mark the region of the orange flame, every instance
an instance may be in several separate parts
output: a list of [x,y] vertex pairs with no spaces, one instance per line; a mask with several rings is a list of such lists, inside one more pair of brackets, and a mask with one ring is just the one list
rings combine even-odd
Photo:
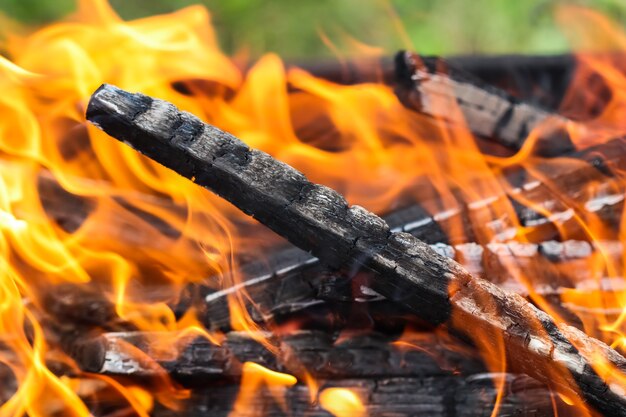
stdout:
[[262,396],[259,391],[265,389],[283,411],[287,411],[285,400],[285,394],[287,389],[297,383],[297,379],[291,375],[273,371],[253,362],[246,362],[243,366],[242,376],[239,393],[230,415],[233,417],[241,415],[252,416],[264,416],[265,410],[254,401]]
[[[619,170],[611,180],[591,176],[575,196],[565,197],[545,170],[579,167],[586,163],[565,157],[547,161],[532,154],[538,134],[532,131],[523,150],[508,158],[483,155],[466,128],[428,119],[404,108],[388,85],[376,84],[341,86],[315,77],[299,68],[286,69],[278,56],[269,53],[244,72],[219,50],[207,10],[193,6],[171,14],[125,22],[102,0],[80,0],[75,15],[24,36],[3,32],[5,57],[0,57],[0,214],[0,362],[7,365],[19,385],[10,400],[0,406],[0,416],[47,416],[60,409],[62,415],[90,416],[75,380],[53,374],[46,363],[53,356],[63,356],[57,341],[63,329],[46,325],[51,319],[43,296],[56,284],[91,285],[113,304],[118,320],[138,329],[162,332],[155,354],[173,355],[189,340],[201,335],[218,344],[222,336],[205,330],[193,307],[180,317],[171,308],[186,285],[203,284],[217,289],[229,287],[241,280],[237,262],[242,257],[258,257],[277,240],[257,228],[254,222],[223,201],[85,124],[84,107],[92,91],[103,82],[166,99],[305,172],[313,180],[340,190],[350,202],[381,213],[403,199],[418,201],[431,213],[449,213],[461,204],[473,204],[468,224],[458,217],[440,222],[453,243],[466,240],[468,226],[479,244],[533,241],[532,231],[518,223],[512,199],[550,217],[565,213],[571,216],[554,224],[566,239],[569,225],[576,223],[597,250],[579,263],[592,272],[583,280],[569,263],[558,270],[568,286],[561,291],[561,301],[582,320],[586,332],[622,349],[625,344],[626,288],[613,285],[623,274],[626,222],[614,230],[584,206],[591,200],[624,195],[624,174]],[[580,66],[562,108],[563,113],[591,115],[586,122],[595,135],[571,131],[576,147],[605,142],[623,131],[626,82],[619,54],[626,50],[626,37],[611,20],[587,9],[563,8],[556,13],[578,50]],[[278,404],[283,404],[285,389],[296,383],[295,377],[246,363],[237,407],[250,411],[255,390],[268,389]],[[96,381],[117,391],[140,416],[148,415],[155,401],[170,405],[185,394],[173,386],[156,394],[137,387],[129,388],[110,378],[81,376],[81,381]],[[365,415],[364,407],[355,391],[329,387],[319,394],[320,405],[335,415]],[[502,266],[529,291],[530,299],[562,323],[567,321],[535,288],[537,265],[530,269],[514,260]],[[489,367],[499,375],[506,371],[502,334],[476,334],[479,348]],[[229,297],[233,327],[261,334],[243,303],[251,300],[242,290]],[[530,178],[546,186],[530,196],[520,196],[502,174],[511,167],[522,167]],[[592,358],[596,371],[616,386],[626,386],[622,376],[600,356]],[[395,346],[419,350],[419,339],[408,331]],[[370,56],[381,50],[352,42],[354,48]],[[484,226],[494,218],[511,234]],[[459,112],[455,102],[436,103],[448,112]],[[319,383],[304,372],[312,393]],[[622,244],[616,254],[609,241]],[[584,413],[584,404],[572,403]],[[274,351],[271,341],[260,340]]]
[[326,388],[319,394],[319,403],[321,407],[337,417],[363,417],[367,416],[366,410],[359,396],[352,390],[344,388]]

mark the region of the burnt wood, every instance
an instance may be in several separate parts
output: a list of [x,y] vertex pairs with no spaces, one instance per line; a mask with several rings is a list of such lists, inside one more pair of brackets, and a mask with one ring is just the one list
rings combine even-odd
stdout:
[[[432,209],[441,205],[436,198],[426,199],[389,212],[384,217],[394,231],[405,231],[428,243],[450,243],[455,244],[476,241],[480,231],[474,230],[472,218],[495,206],[511,205],[515,213],[514,218],[488,218],[478,226],[504,241],[515,237],[517,222],[525,229],[524,240],[539,242],[551,240],[589,239],[587,231],[571,213],[573,202],[580,207],[580,216],[595,216],[609,227],[618,227],[623,209],[624,186],[613,175],[626,169],[626,138],[616,138],[605,143],[563,155],[568,158],[588,161],[589,165],[572,164],[566,167],[560,160],[550,160],[537,164],[545,178],[537,178],[519,166],[507,169],[501,176],[503,182],[510,185],[510,192],[474,199],[464,196],[460,190],[451,190],[456,196],[455,204],[440,210]],[[180,229],[139,208],[145,206],[157,207],[184,221],[187,208],[163,197],[134,193],[124,197],[116,196],[109,199],[115,210],[119,210],[120,216],[111,216],[107,225],[90,233],[91,241],[113,241],[157,252],[166,252],[180,236]],[[39,170],[37,180],[40,200],[45,213],[68,233],[74,233],[98,207],[99,199],[71,194],[59,184],[52,173],[46,170]],[[553,213],[550,217],[545,217],[534,208],[524,205],[524,201],[532,201]],[[463,224],[463,229],[458,235],[449,235],[452,224]],[[591,184],[599,184],[595,196],[582,193]],[[199,251],[188,254],[194,260],[204,262],[204,255]],[[93,181],[94,188],[108,185]],[[88,179],[72,179],[87,183]]]
[[[236,300],[256,323],[280,322],[291,319],[295,313],[304,313],[318,325],[335,325],[339,327],[358,327],[359,322],[354,322],[354,313],[364,314],[378,326],[390,326],[403,325],[406,321],[406,310],[396,308],[368,286],[370,276],[362,274],[351,275],[339,270],[330,270],[311,255],[295,247],[278,248],[261,260],[245,263],[238,270],[243,282],[221,289],[212,288],[207,284],[191,284],[178,296],[173,296],[169,305],[179,318],[191,307],[195,306],[205,326],[211,329],[231,330],[229,300],[239,292],[244,295]],[[549,242],[538,245],[513,242],[482,245],[470,243],[453,246],[445,244],[430,245],[434,250],[456,260],[473,273],[485,277],[510,291],[528,297],[527,289],[515,275],[518,271],[524,273],[535,293],[546,299],[571,323],[578,327],[582,325],[574,314],[576,307],[561,304],[560,295],[565,288],[578,288],[579,292],[592,294],[598,287],[595,273],[590,268],[589,257],[598,255],[596,248],[584,241]],[[73,284],[63,284],[48,289],[43,296],[43,307],[55,322],[81,328],[100,327],[112,331],[130,327],[116,316],[114,303],[100,290]],[[171,291],[170,287],[153,284],[143,290],[145,299],[151,299],[154,292],[161,301]],[[603,256],[618,257],[622,250],[621,242],[603,242]],[[610,288],[619,288],[624,285],[623,280],[606,278],[601,283]],[[208,277],[207,282],[216,281]]]
[[[37,188],[42,206],[46,213],[50,217],[65,231],[69,233],[75,232],[98,206],[98,198],[75,195],[65,190],[50,171],[42,169],[37,174]],[[110,200],[141,220],[164,236],[174,240],[180,237],[180,231],[173,226],[151,214],[144,211],[137,207],[137,203],[159,207],[169,211],[183,219],[186,214],[186,208],[166,198],[136,193],[127,197],[115,196]],[[111,224],[102,232],[106,234],[108,229],[111,238],[136,243],[135,239],[145,234],[137,224],[125,218],[115,217],[110,220],[118,223]],[[109,184],[83,178],[74,178],[73,181],[83,182],[85,186],[100,187],[105,187]]]
[[[430,332],[416,333],[395,342],[396,338],[377,333],[358,334],[338,339],[327,332],[302,330],[279,336],[266,332],[228,332],[221,344],[217,345],[203,337],[177,337],[176,333],[142,332],[120,332],[104,333],[92,339],[75,341],[71,354],[84,371],[114,376],[145,378],[155,377],[165,372],[181,383],[190,386],[216,380],[237,378],[241,375],[243,362],[254,362],[274,370],[290,373],[301,377],[307,372],[317,378],[331,379],[388,377],[393,376],[421,376],[447,375],[456,372],[472,374],[486,371],[474,348],[452,338]],[[264,339],[276,348],[274,353],[259,341]],[[170,340],[170,344],[160,344],[159,340]]]
[[[181,353],[175,360],[160,360],[157,340],[165,335],[134,332],[104,334],[82,345],[76,356],[84,370],[113,376],[140,379],[159,377],[164,371],[179,382],[194,389],[192,397],[185,403],[185,416],[209,412],[213,415],[225,415],[230,411],[240,387],[237,383],[241,375],[243,362],[252,361],[274,370],[302,376],[305,371],[316,378],[322,390],[331,387],[351,388],[361,399],[370,415],[410,416],[419,413],[438,416],[471,416],[488,415],[495,405],[497,392],[494,380],[503,384],[502,413],[524,416],[551,415],[553,403],[560,409],[565,405],[542,384],[525,375],[488,373],[474,348],[456,340],[430,333],[410,334],[395,342],[390,337],[374,333],[336,339],[323,332],[299,331],[280,338],[266,334],[228,333],[220,347],[201,338],[184,341]],[[299,384],[286,391],[288,410],[275,409],[271,394],[262,390],[255,393],[254,410],[263,409],[265,415],[329,415],[317,404],[311,404],[308,386]],[[255,340],[259,337],[270,337],[278,349],[275,356]],[[154,415],[174,415],[161,406]]]
[[497,338],[504,337],[503,348],[511,371],[526,373],[548,384],[570,398],[579,398],[606,415],[626,416],[626,391],[615,378],[602,379],[593,368],[591,359],[599,354],[618,372],[626,371],[626,359],[605,344],[572,327],[556,323],[546,314],[518,295],[503,291],[494,284],[473,276],[458,263],[441,255],[408,233],[393,233],[383,220],[359,206],[350,206],[343,197],[330,188],[309,182],[302,173],[260,151],[251,149],[237,138],[203,122],[169,103],[140,94],[133,94],[110,85],[103,85],[93,95],[87,108],[87,119],[110,135],[128,144],[151,158],[223,197],[297,246],[312,253],[329,266],[342,269],[357,268],[377,275],[370,285],[374,290],[433,324],[447,323],[486,348],[497,348]]
[[[383,297],[368,286],[371,276],[329,269],[310,254],[294,247],[287,247],[272,253],[265,259],[244,264],[238,269],[243,282],[220,290],[197,290],[203,295],[200,303],[205,325],[213,329],[230,329],[231,322],[229,306],[229,299],[239,292],[246,295],[237,299],[254,321],[262,323],[288,318],[295,313],[330,303],[375,303],[383,301]],[[572,324],[581,325],[571,310],[561,304],[560,295],[565,288],[577,288],[581,291],[593,292],[596,275],[589,262],[590,257],[599,255],[596,248],[586,241],[550,241],[539,244],[511,242],[482,245],[471,243],[456,245],[438,244],[430,245],[433,250],[444,256],[454,259],[474,274],[483,276],[503,288],[527,297],[529,292],[520,279],[528,280],[535,293],[543,297]],[[621,252],[622,244],[617,242],[603,242],[602,250],[605,255],[617,258]],[[613,288],[620,288],[624,282],[619,279],[605,279],[603,284]],[[330,310],[341,310],[335,304]],[[376,307],[371,307],[370,313],[375,314]],[[515,274],[525,274],[522,278]]]
[[[557,109],[570,84],[574,72],[580,64],[574,55],[463,55],[446,57],[446,62],[471,74],[477,78],[512,94],[516,97],[552,111]],[[289,66],[301,68],[316,76],[336,83],[349,85],[360,83],[382,82],[391,85],[396,81],[393,57],[384,56],[380,58],[347,60],[339,62],[321,60],[292,62]]]
[[[339,270],[330,270],[311,255],[295,247],[286,247],[272,252],[265,259],[243,264],[238,270],[243,282],[223,289],[213,289],[203,284],[190,285],[169,305],[177,315],[182,316],[193,304],[207,329],[231,330],[229,298],[236,298],[240,306],[246,309],[251,319],[258,323],[283,322],[298,314],[312,325],[342,328],[357,328],[370,322],[379,327],[401,327],[407,323],[406,310],[398,308],[368,286],[371,276],[361,274],[351,275]],[[519,271],[525,275],[534,292],[542,297],[571,324],[582,327],[577,306],[562,303],[560,295],[566,288],[577,288],[581,294],[587,293],[591,296],[600,287],[589,260],[591,256],[598,256],[597,248],[584,241],[549,242],[538,245],[513,242],[482,245],[470,243],[453,246],[444,244],[431,245],[434,251],[456,260],[473,273],[485,277],[510,291],[528,297],[527,289],[514,274]],[[96,326],[112,331],[130,327],[116,316],[114,304],[101,292],[84,286],[66,284],[49,288],[43,298],[43,306],[56,322],[89,328]],[[603,242],[602,255],[614,258],[621,256],[622,246],[620,242]],[[625,283],[619,278],[605,278],[600,284],[609,288],[621,288]],[[170,289],[152,285],[144,290],[166,295]],[[234,297],[239,292],[246,296]],[[355,322],[355,316],[362,318]]]
[[[396,55],[395,64],[397,87],[396,91],[400,100],[410,108],[424,114],[464,125],[475,135],[493,140],[509,148],[518,149],[523,145],[528,135],[534,128],[543,125],[550,129],[542,133],[542,139],[550,140],[550,145],[542,151],[553,156],[574,149],[567,133],[567,126],[575,123],[538,106],[518,99],[504,91],[485,83],[468,73],[445,62],[441,58],[421,56],[409,52],[401,51]],[[457,105],[459,112],[450,110],[450,105]]]
[[[574,408],[565,404],[557,395],[550,392],[540,383],[525,375],[481,373],[464,378],[455,376],[417,377],[330,380],[320,381],[320,393],[329,388],[348,388],[363,402],[364,414],[371,417],[414,417],[419,416],[442,417],[550,417],[557,415],[563,417],[582,416]],[[183,413],[187,417],[203,417],[209,415],[213,417],[247,417],[252,416],[283,417],[296,416],[319,417],[334,417],[331,413],[323,409],[318,402],[311,403],[311,392],[305,384],[298,384],[285,391],[285,409],[281,408],[268,390],[263,388],[258,391],[248,409],[233,411],[233,404],[240,389],[238,385],[230,384],[192,391],[191,398],[184,403]],[[181,415],[180,411],[169,410],[157,404],[152,415],[156,417],[177,417]],[[503,394],[500,400],[497,414],[493,414],[498,391],[493,382],[496,377],[502,386]]]

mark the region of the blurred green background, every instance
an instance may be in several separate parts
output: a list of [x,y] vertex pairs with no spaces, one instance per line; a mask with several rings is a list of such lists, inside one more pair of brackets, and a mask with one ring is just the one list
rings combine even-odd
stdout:
[[[321,40],[324,36],[340,46],[346,43],[347,35],[369,45],[382,47],[389,51],[409,46],[398,27],[403,27],[414,48],[420,52],[445,55],[475,53],[556,53],[566,51],[569,46],[553,20],[553,7],[558,4],[581,4],[600,10],[622,24],[626,23],[626,0],[576,0],[568,2],[553,0],[134,0],[111,0],[112,4],[121,16],[127,19],[171,11],[192,4],[203,4],[210,10],[222,46],[229,54],[245,49],[255,56],[268,51],[276,52],[288,59],[297,59],[330,56],[333,51]],[[31,25],[40,25],[62,17],[74,9],[74,0],[0,0],[0,12]]]

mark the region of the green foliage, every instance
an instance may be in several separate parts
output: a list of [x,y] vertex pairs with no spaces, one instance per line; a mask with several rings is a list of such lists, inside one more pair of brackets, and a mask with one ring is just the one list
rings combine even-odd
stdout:
[[[196,3],[204,4],[211,12],[222,46],[230,53],[246,48],[254,56],[271,50],[291,59],[331,56],[333,51],[322,40],[321,34],[333,44],[333,48],[348,50],[349,38],[390,51],[410,46],[423,53],[442,54],[481,53],[555,53],[567,50],[567,43],[551,17],[555,5],[567,3],[581,4],[598,9],[620,22],[626,22],[626,1],[621,0],[417,0],[167,0],[111,0],[113,7],[126,19],[167,12]],[[74,0],[0,0],[0,11],[25,22],[39,24],[60,18],[74,8]],[[403,30],[411,41],[409,45],[404,40]],[[398,17],[402,24],[396,24],[393,15]]]

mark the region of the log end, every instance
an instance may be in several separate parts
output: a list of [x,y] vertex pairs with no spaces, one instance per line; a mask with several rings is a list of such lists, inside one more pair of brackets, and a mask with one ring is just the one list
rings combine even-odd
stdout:
[[106,359],[107,345],[105,338],[101,337],[97,337],[95,338],[90,338],[82,342],[74,344],[70,353],[80,369],[86,372],[99,373],[103,370]]
[[109,84],[104,83],[93,94],[88,104],[86,115],[88,120],[97,126],[103,128],[109,124],[108,119],[113,118],[117,120],[128,119],[132,119],[132,115],[140,114],[146,111],[149,107],[152,101],[150,97],[144,95],[131,93]]

